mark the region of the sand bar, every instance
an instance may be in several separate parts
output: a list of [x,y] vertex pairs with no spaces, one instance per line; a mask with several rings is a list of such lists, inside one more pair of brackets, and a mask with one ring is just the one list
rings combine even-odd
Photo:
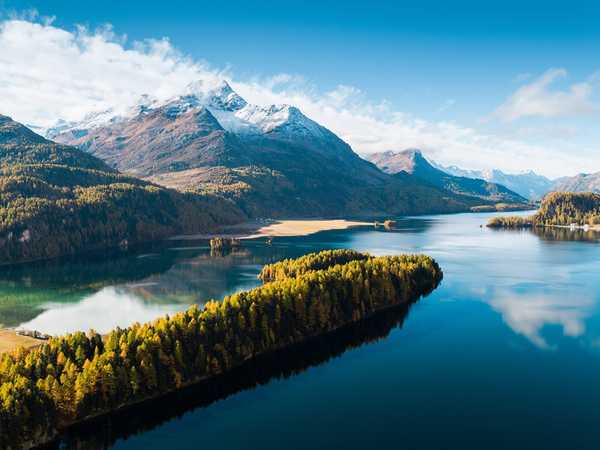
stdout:
[[221,228],[218,232],[207,234],[182,235],[173,237],[170,239],[178,240],[209,239],[215,237],[232,237],[242,239],[251,239],[269,236],[276,237],[304,236],[327,230],[341,230],[359,226],[371,226],[374,224],[370,222],[353,221],[342,219],[333,219],[331,220],[286,220],[254,221],[236,225]]

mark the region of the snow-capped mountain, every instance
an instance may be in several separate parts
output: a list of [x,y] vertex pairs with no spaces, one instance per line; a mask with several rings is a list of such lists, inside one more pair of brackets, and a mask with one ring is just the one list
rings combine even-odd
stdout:
[[148,95],[142,95],[136,103],[128,108],[124,113],[120,114],[113,108],[109,108],[99,111],[89,113],[80,121],[67,121],[60,119],[51,127],[39,131],[47,138],[53,140],[59,136],[72,133],[75,138],[79,138],[85,136],[89,130],[106,126],[109,124],[115,124],[119,122],[135,116],[139,114],[143,114],[149,111],[154,107],[158,106],[159,102],[154,98]]
[[210,84],[200,81],[188,86],[180,96],[159,102],[147,97],[126,113],[112,116],[109,111],[89,116],[80,124],[61,124],[51,133],[55,140],[77,146],[102,159],[119,170],[143,177],[170,187],[215,190],[233,199],[251,216],[278,215],[328,215],[386,211],[400,213],[467,210],[482,203],[493,203],[491,198],[477,198],[460,194],[424,182],[418,177],[388,175],[358,156],[349,145],[332,132],[306,116],[296,107],[289,105],[254,105],[247,102],[225,82]]
[[[346,163],[346,169],[358,175],[357,164],[364,172],[360,178],[382,179],[379,173],[370,166],[364,167],[362,160],[355,154],[347,144],[330,131],[307,117],[298,109],[290,105],[275,105],[261,106],[248,103],[232,89],[226,81],[212,86],[201,81],[188,85],[183,95],[161,103],[146,96],[125,114],[116,115],[110,110],[88,115],[81,123],[59,123],[45,134],[60,142],[79,146],[121,169],[145,176],[157,173],[215,164],[229,166],[233,164],[264,163],[265,157],[301,149],[319,153],[325,157],[338,159]],[[291,157],[303,157],[297,154]]]
[[540,200],[544,195],[553,190],[554,181],[547,178],[532,171],[529,171],[517,174],[509,174],[497,169],[485,170],[473,170],[463,169],[456,166],[444,166],[431,162],[434,166],[443,171],[452,175],[477,179],[483,179],[489,182],[500,184],[530,200]]

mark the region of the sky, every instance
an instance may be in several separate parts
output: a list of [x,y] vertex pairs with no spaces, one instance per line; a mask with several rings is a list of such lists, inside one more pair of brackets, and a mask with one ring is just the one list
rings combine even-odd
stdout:
[[59,119],[79,120],[89,112],[111,108],[126,108],[146,93],[163,99],[180,94],[191,81],[225,79],[248,101],[259,104],[288,103],[299,107],[305,114],[339,134],[360,154],[418,147],[436,162],[472,169],[498,168],[510,172],[533,170],[550,178],[600,170],[600,47],[600,2],[514,1],[492,2],[470,1],[286,1],[143,1],[0,0],[0,112],[31,126],[48,127]]

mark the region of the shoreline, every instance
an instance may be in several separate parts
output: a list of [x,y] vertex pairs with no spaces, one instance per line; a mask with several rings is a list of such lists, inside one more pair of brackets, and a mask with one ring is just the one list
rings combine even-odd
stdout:
[[218,237],[242,239],[255,239],[263,237],[283,237],[306,236],[323,231],[338,230],[343,230],[360,226],[374,226],[374,222],[354,221],[343,219],[283,219],[279,220],[258,220],[246,222],[240,224],[224,226],[214,232],[210,233],[187,234],[172,236],[167,240],[187,240],[210,239]]

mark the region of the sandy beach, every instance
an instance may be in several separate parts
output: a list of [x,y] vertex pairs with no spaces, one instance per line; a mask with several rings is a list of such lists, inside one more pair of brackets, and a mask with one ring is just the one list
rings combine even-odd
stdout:
[[16,334],[15,330],[9,329],[0,329],[0,353],[10,352],[18,348],[18,347],[31,348],[38,346],[46,341],[36,339],[26,336],[21,336]]
[[276,237],[304,236],[327,230],[342,230],[357,226],[371,226],[374,224],[370,222],[351,221],[342,219],[335,219],[333,220],[285,220],[263,221],[255,221],[221,228],[218,232],[206,234],[182,235],[172,237],[173,240],[178,240],[209,239],[215,237],[229,237],[243,239],[251,239],[269,236]]

